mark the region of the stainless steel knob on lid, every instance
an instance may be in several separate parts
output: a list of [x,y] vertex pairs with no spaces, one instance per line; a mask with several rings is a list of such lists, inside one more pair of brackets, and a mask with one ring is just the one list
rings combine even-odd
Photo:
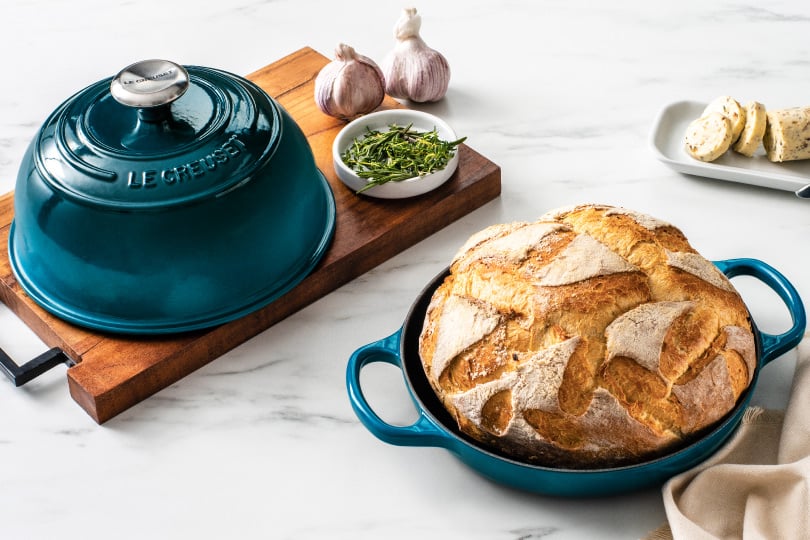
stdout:
[[169,104],[184,94],[189,86],[189,76],[185,68],[173,62],[159,59],[151,59],[137,62],[121,70],[113,79],[110,85],[110,91],[115,100],[126,106],[141,108],[148,108],[161,106]]

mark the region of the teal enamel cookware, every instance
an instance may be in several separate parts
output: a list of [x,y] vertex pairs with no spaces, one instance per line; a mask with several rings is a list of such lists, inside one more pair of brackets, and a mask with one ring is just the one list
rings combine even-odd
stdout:
[[[715,263],[727,276],[748,275],[760,280],[776,292],[788,307],[792,320],[792,327],[781,335],[764,334],[754,327],[757,350],[758,366],[750,385],[734,409],[709,432],[690,444],[662,457],[633,465],[600,469],[565,469],[540,466],[514,460],[487,448],[459,431],[454,421],[434,393],[424,373],[418,351],[418,342],[427,308],[434,291],[441,284],[448,272],[441,273],[420,293],[400,330],[390,336],[360,348],[349,359],[346,377],[350,402],[358,418],[371,433],[384,442],[402,446],[425,446],[445,448],[474,470],[493,481],[523,490],[550,495],[587,497],[610,495],[661,484],[671,477],[695,466],[707,459],[732,435],[749,403],[760,372],[763,366],[798,345],[805,331],[806,317],[804,306],[795,288],[783,275],[769,265],[755,259],[734,259]],[[385,362],[399,367],[418,413],[418,419],[410,426],[397,426],[386,423],[375,412],[364,396],[360,383],[360,372],[365,366],[375,362]]]
[[307,139],[288,113],[259,87],[244,78],[217,69],[180,65],[164,60],[148,60],[128,66],[115,77],[94,83],[66,100],[48,117],[23,157],[16,185],[13,220],[8,247],[12,269],[25,292],[46,310],[72,323],[104,331],[133,334],[164,334],[205,328],[233,320],[274,301],[301,281],[324,255],[333,236],[336,207],[331,189],[316,165]]

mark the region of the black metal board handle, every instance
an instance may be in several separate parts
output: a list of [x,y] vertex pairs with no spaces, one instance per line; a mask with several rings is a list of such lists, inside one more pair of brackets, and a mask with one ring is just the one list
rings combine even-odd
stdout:
[[0,348],[0,366],[5,375],[13,382],[16,387],[21,386],[59,364],[64,364],[69,367],[75,365],[75,362],[70,358],[59,348],[52,348],[22,365],[17,364]]

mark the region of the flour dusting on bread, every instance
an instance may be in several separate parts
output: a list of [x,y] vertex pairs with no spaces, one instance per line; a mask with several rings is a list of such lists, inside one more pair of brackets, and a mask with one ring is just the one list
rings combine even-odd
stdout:
[[709,261],[695,253],[673,252],[667,250],[666,253],[668,264],[673,267],[678,268],[695,276],[715,286],[728,291],[735,291],[729,280]]
[[659,228],[672,227],[672,225],[664,221],[645,214],[624,208],[620,208],[608,208],[603,215],[607,216],[622,215],[632,218],[637,223],[648,230],[653,231]]
[[[563,225],[555,223],[544,223],[540,222],[513,227],[507,235],[487,235],[462,251],[456,258],[457,260],[464,257],[466,264],[481,260],[492,259],[497,259],[505,263],[518,264],[526,259],[531,251],[540,248],[543,238],[556,231],[568,228]],[[492,232],[500,232],[504,228],[499,228]]]
[[596,240],[586,234],[580,234],[575,237],[555,259],[538,271],[540,277],[539,284],[545,286],[555,286],[575,283],[586,279],[615,273],[637,271],[637,268]]
[[462,297],[453,296],[445,305],[439,322],[437,336],[437,347],[433,354],[432,375],[438,378],[453,358],[471,345],[477,342],[494,330],[500,320],[500,316],[491,306]]
[[679,317],[694,306],[694,302],[688,301],[675,302],[671,301],[645,303],[616,318],[605,330],[608,361],[616,356],[625,356],[631,358],[640,365],[653,372],[660,373],[659,361],[665,337],[675,319]]

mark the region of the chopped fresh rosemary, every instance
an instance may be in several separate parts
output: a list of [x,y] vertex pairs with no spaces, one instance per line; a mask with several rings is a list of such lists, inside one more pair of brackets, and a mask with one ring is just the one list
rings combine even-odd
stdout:
[[450,142],[440,139],[435,126],[432,131],[423,132],[413,129],[411,124],[405,127],[390,123],[388,131],[371,130],[367,126],[365,136],[356,138],[341,157],[344,163],[351,168],[360,177],[368,180],[367,184],[356,193],[361,193],[373,187],[390,182],[397,182],[416,177],[421,177],[443,169],[454,155],[456,147],[467,139],[466,137]]

